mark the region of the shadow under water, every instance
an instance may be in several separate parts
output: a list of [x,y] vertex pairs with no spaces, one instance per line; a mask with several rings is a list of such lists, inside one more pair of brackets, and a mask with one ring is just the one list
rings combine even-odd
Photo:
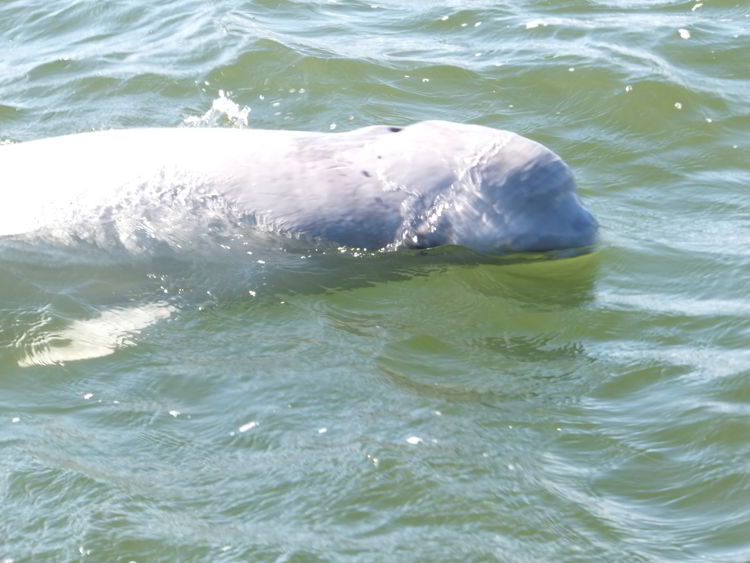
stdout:
[[138,255],[105,251],[87,244],[60,246],[8,239],[0,241],[0,290],[5,298],[0,309],[0,362],[5,358],[20,366],[54,364],[109,355],[120,348],[133,345],[141,331],[182,311],[212,309],[257,311],[259,307],[271,307],[294,298],[328,295],[420,279],[429,284],[450,284],[459,291],[512,300],[526,307],[549,309],[579,306],[592,298],[598,255],[582,248],[576,251],[498,256],[477,253],[460,247],[374,252],[338,247],[304,251],[280,244],[274,237],[259,239],[255,237],[220,241],[212,247],[203,241],[195,247]]

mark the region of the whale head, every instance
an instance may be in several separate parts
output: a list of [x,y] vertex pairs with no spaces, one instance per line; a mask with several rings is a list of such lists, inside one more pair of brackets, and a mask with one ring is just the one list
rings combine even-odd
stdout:
[[576,194],[576,187],[572,172],[559,156],[540,144],[515,134],[505,132],[505,136],[487,146],[474,158],[456,171],[456,179],[447,190],[439,194],[415,231],[416,246],[460,245],[476,251],[494,253],[537,252],[588,247],[596,242],[598,223],[591,213],[582,205]]

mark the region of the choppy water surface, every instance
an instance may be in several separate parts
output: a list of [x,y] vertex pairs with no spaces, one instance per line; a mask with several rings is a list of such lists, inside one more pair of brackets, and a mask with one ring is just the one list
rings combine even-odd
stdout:
[[[256,0],[125,2],[7,0],[0,5],[0,141],[16,142],[77,131],[132,126],[208,126],[342,130],[375,123],[405,124],[424,119],[446,119],[514,130],[550,146],[576,170],[581,195],[602,224],[602,241],[596,253],[563,260],[481,263],[451,254],[362,255],[334,251],[308,257],[282,252],[243,234],[195,236],[192,247],[134,255],[81,244],[69,247],[0,240],[0,555],[6,561],[84,560],[101,561],[747,561],[750,557],[750,141],[750,6],[730,1],[396,2]],[[14,205],[12,189],[0,185],[4,205]]]

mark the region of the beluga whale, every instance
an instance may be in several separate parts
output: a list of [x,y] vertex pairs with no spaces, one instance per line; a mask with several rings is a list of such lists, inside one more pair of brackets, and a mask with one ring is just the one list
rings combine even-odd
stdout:
[[147,128],[85,132],[0,146],[0,185],[5,203],[0,208],[0,237],[19,237],[105,227],[125,241],[141,228],[158,237],[159,229],[169,229],[174,219],[168,211],[180,208],[184,214],[207,214],[310,247],[326,244],[373,250],[424,249],[443,246],[460,246],[482,253],[500,254],[586,248],[596,243],[598,223],[578,198],[572,171],[552,150],[516,133],[483,126],[442,121],[424,121],[405,126],[370,126],[346,132],[318,132],[217,128]]

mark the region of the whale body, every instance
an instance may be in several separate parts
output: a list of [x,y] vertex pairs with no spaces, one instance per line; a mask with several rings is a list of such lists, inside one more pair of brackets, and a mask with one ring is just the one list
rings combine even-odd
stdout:
[[189,203],[197,214],[204,208],[219,206],[245,225],[311,244],[326,243],[370,249],[427,248],[445,245],[463,246],[479,252],[501,253],[566,249],[591,246],[596,240],[597,222],[578,199],[571,169],[554,153],[539,143],[510,132],[481,126],[429,120],[404,127],[374,126],[338,133],[216,128],[168,128],[113,130],[82,133],[0,146],[0,189],[5,203],[0,208],[0,237],[22,236],[94,221],[117,223],[118,214],[127,215],[130,226],[161,208]]

